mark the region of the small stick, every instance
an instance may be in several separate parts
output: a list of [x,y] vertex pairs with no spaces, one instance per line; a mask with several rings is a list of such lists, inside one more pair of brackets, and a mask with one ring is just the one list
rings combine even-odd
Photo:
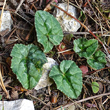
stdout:
[[15,28],[11,33],[7,40],[6,41],[7,44],[9,40],[13,34],[16,30]]
[[102,79],[98,77],[95,77],[90,75],[87,75],[83,77],[94,79],[101,82],[105,83],[110,84],[110,81],[108,80]]
[[96,72],[99,72],[106,69],[109,69],[110,67],[107,67],[100,69],[89,72],[86,74],[92,74]]
[[[83,6],[84,7],[86,7],[88,3],[87,1]],[[90,0],[89,1],[90,3]]]
[[1,14],[0,21],[0,28],[1,30],[2,19],[4,8],[5,8],[6,0],[4,2],[4,3]]
[[[80,5],[79,6],[76,0],[75,1],[77,5],[74,4],[72,2],[69,2],[69,4],[73,5],[75,7],[83,11],[83,13],[85,13],[82,8],[80,7]],[[95,20],[88,13],[87,16],[89,16],[97,25],[101,25]],[[105,31],[109,31],[103,27],[102,27]],[[78,6],[77,5],[78,5]]]
[[33,26],[33,24],[31,23],[25,18],[19,14],[18,13],[14,13],[17,15],[27,22],[31,25]]
[[67,13],[69,9],[69,0],[67,2]]
[[108,24],[108,20],[105,19],[103,15],[97,7],[95,7],[102,17],[104,21],[105,20],[106,23],[109,29],[110,29],[110,25]]
[[[82,34],[80,35],[85,35],[86,33],[86,35],[91,33],[87,32],[72,32],[64,31],[64,34],[71,34],[78,35]],[[95,33],[99,34],[103,34],[102,33],[101,31],[95,31],[92,33],[97,34]],[[104,31],[104,34],[108,34],[110,33],[110,32],[108,32]],[[109,36],[110,36],[110,35],[107,35]]]
[[20,2],[15,12],[16,13],[17,13],[21,6],[24,1],[25,0],[20,0]]
[[50,106],[48,105],[40,99],[34,96],[29,93],[28,95],[35,99],[36,99],[42,103],[43,104],[47,106]]
[[103,44],[94,33],[90,32],[92,31],[88,29],[87,26],[86,26],[81,22],[73,16],[66,11],[56,5],[55,5],[51,3],[51,5],[52,5],[59,9],[65,13],[69,16],[74,19],[82,25],[89,33],[95,37],[95,39],[97,39],[100,44],[103,45]]
[[98,40],[98,41],[103,47],[107,55],[108,59],[110,59],[110,56],[105,46],[100,40],[92,31],[87,28],[87,26],[86,26],[76,18],[70,14],[66,11],[56,5],[55,5],[51,3],[51,5],[52,5],[59,9],[65,13],[69,16],[74,19],[82,25],[94,38]]
[[[106,93],[98,95],[97,95],[83,99],[82,99],[78,101],[76,101],[72,103],[68,104],[62,107],[65,108],[66,108],[76,103],[79,103],[87,101],[93,99],[100,97],[101,97],[105,96],[110,95],[110,93]],[[60,107],[58,107],[53,110],[61,110]]]
[[34,28],[34,26],[33,26],[27,35],[25,39],[27,41],[28,41],[31,34]]
[[69,50],[60,51],[57,53],[62,53],[67,52],[73,50],[71,49],[67,49]]
[[9,100],[10,97],[7,91],[3,82],[1,71],[0,69],[0,84],[2,88],[6,94],[6,95]]

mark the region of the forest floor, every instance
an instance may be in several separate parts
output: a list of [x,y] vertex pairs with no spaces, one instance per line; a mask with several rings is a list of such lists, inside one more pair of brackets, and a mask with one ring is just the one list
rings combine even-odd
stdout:
[[[8,29],[0,32],[0,85],[1,85],[0,89],[0,93],[1,101],[10,101],[20,99],[27,99],[32,100],[34,104],[35,110],[81,110],[85,109],[90,110],[110,110],[110,54],[110,0],[68,0],[31,0],[0,0],[0,10],[4,11],[8,11],[11,13],[11,17],[13,21],[11,31]],[[80,29],[76,32],[68,32],[70,31],[63,32],[64,36],[62,42],[58,46],[54,46],[52,50],[44,55],[54,59],[59,64],[64,60],[71,60],[75,62],[79,67],[83,65],[88,68],[88,72],[82,76],[83,80],[82,90],[80,96],[76,99],[72,99],[68,97],[60,91],[59,91],[54,83],[50,86],[37,90],[34,89],[30,90],[25,90],[17,79],[16,75],[12,72],[11,65],[11,61],[12,57],[10,55],[14,45],[17,44],[26,44],[24,45],[33,44],[39,46],[43,52],[44,48],[37,40],[37,36],[34,24],[34,18],[36,11],[41,10],[46,10],[52,15],[55,7],[50,5],[50,3],[56,2],[60,3],[64,2],[72,5],[76,7],[77,11],[79,17],[78,18],[82,24]],[[81,37],[89,39],[98,39],[98,49],[105,53],[107,62],[104,68],[98,69],[100,70],[95,70],[88,65],[86,58],[81,58],[74,52],[73,47],[74,47],[73,42],[76,38],[77,39]],[[94,93],[92,89],[92,82],[97,82],[99,86],[98,89],[99,89],[97,93]],[[85,29],[84,26],[86,26],[89,30]],[[63,51],[61,46],[64,46]],[[1,23],[3,21],[0,21],[0,25]],[[73,107],[74,108],[70,108],[70,106]],[[95,38],[94,35],[97,37]]]

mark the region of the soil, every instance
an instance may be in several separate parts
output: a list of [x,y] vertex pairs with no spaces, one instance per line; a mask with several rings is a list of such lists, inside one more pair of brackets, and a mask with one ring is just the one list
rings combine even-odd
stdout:
[[[99,70],[94,71],[87,63],[87,60],[84,58],[80,58],[73,50],[73,41],[81,37],[84,37],[88,39],[95,39],[83,26],[76,32],[64,32],[63,44],[65,48],[63,48],[64,50],[62,51],[68,50],[70,51],[59,53],[63,50],[59,50],[59,46],[54,46],[52,50],[48,53],[46,53],[46,56],[50,57],[57,61],[59,65],[61,61],[66,60],[71,60],[75,62],[78,66],[84,65],[88,67],[88,73],[84,75],[83,76],[83,86],[82,91],[80,95],[77,99],[73,99],[69,98],[64,94],[60,91],[59,91],[54,82],[52,85],[39,90],[32,89],[32,90],[25,90],[17,79],[16,76],[11,69],[11,59],[12,59],[10,55],[13,47],[16,44],[26,44],[24,45],[33,44],[39,46],[42,51],[44,50],[43,46],[37,41],[37,34],[35,30],[34,23],[34,16],[37,10],[43,10],[48,7],[47,11],[52,15],[55,7],[51,7],[50,2],[53,4],[54,0],[7,0],[5,6],[4,10],[10,11],[13,22],[12,28],[10,32],[7,30],[0,32],[0,68],[2,75],[3,82],[5,86],[6,90],[3,89],[3,85],[1,85],[0,92],[1,97],[2,95],[1,101],[5,101],[6,100],[8,101],[20,99],[27,99],[32,100],[34,104],[35,110],[58,110],[62,108],[60,107],[65,107],[61,109],[63,110],[64,109],[69,110],[73,110],[66,107],[69,107],[73,102],[75,107],[75,109],[74,110],[86,109],[91,110],[110,110],[110,63],[108,59],[107,58],[107,63],[105,67]],[[108,53],[110,53],[110,0],[101,0],[97,1],[91,0],[58,0],[58,3],[67,2],[77,7],[77,13],[79,13],[80,20],[87,27],[99,38],[102,43],[106,46]],[[99,92],[97,93],[93,93],[91,86],[92,81],[97,82],[98,82],[99,86]],[[107,54],[102,45],[99,42],[98,50],[99,50],[103,51],[107,56]],[[0,7],[1,11],[3,9],[3,5],[5,0],[1,0],[0,3]],[[80,15],[80,14],[81,10],[82,11],[86,14]],[[99,98],[99,95],[103,95],[101,96]],[[97,98],[95,97],[93,96],[97,96]],[[89,99],[86,98],[91,98]]]

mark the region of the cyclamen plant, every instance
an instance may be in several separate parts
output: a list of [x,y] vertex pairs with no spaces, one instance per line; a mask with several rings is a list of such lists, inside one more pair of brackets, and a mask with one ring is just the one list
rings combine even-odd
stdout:
[[105,54],[103,52],[99,50],[100,51],[97,51],[98,45],[98,41],[94,39],[88,40],[84,38],[80,38],[78,39],[77,39],[73,41],[74,45],[73,50],[81,57],[85,57],[87,59],[87,63],[94,69],[96,70],[99,69],[104,68],[107,61],[106,62]]
[[35,15],[35,26],[37,34],[37,38],[38,42],[42,44],[44,48],[44,52],[46,53],[50,51],[50,49],[51,51],[54,45],[59,45],[60,43],[63,39],[63,32],[61,27],[59,23],[54,17],[54,16],[48,13],[49,12],[41,11],[37,11]]
[[45,54],[36,46],[31,44],[26,46],[22,44],[15,44],[13,48],[11,53],[12,59],[11,67],[13,71],[17,76],[17,78],[25,89],[33,89],[31,88],[35,87],[39,80],[42,74],[42,68],[43,64],[47,62],[47,60]]
[[[28,46],[21,44],[15,44],[13,48],[11,53],[12,59],[11,67],[13,71],[17,76],[18,79],[24,88],[29,89],[31,89],[35,87],[40,79],[40,78],[42,74],[42,68],[43,64],[47,62],[47,60],[45,54],[36,46],[32,44],[26,45]],[[76,65],[74,61],[69,60],[65,60],[61,62],[60,65],[53,66],[49,74],[49,77],[53,79],[55,82],[57,86],[57,90],[58,89],[64,93],[66,95],[71,98],[75,98],[75,99],[80,95],[82,88],[82,72],[80,68]],[[44,52],[46,53],[52,50],[53,46],[55,45],[59,45],[63,38],[63,32],[59,23],[53,16],[47,12],[43,11],[37,11],[35,15],[35,27],[37,34],[37,38],[38,42],[42,44],[44,48]],[[98,45],[98,41],[94,39],[88,40],[84,38],[80,38],[73,41],[74,45],[73,49],[80,57],[84,57],[87,59],[87,63],[94,69],[100,69],[104,67],[106,63],[105,55],[101,50],[97,51]]]

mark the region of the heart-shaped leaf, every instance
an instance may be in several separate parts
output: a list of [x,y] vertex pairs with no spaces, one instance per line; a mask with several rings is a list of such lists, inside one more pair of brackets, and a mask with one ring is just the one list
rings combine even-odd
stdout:
[[98,41],[94,39],[88,40],[84,38],[80,38],[76,40],[74,40],[73,44],[74,42],[74,48],[73,49],[80,57],[84,57],[87,58],[94,54],[94,53],[96,50],[98,46]]
[[74,61],[68,60],[63,60],[60,65],[60,67],[57,65],[53,66],[50,72],[49,77],[51,77],[55,82],[57,86],[57,90],[58,89],[64,93],[66,95],[71,98],[76,98],[80,95],[82,88],[82,72],[75,63]]
[[107,63],[105,56],[105,55],[102,51],[98,50],[100,51],[96,51],[88,60],[87,58],[87,62],[93,69],[97,70],[98,69],[104,68],[106,63]]
[[99,84],[96,82],[92,82],[92,89],[94,93],[97,93],[99,90]]
[[37,46],[31,44],[26,46],[22,44],[15,44],[13,48],[11,53],[12,59],[11,67],[13,71],[17,76],[17,78],[21,83],[24,88],[29,89],[33,89],[31,88],[35,87],[39,80],[42,74],[42,67],[44,63],[46,63],[47,60],[45,54],[40,50],[39,49]]
[[43,11],[39,10],[41,11],[37,11],[35,15],[35,27],[36,29],[38,42],[42,44],[44,47],[44,52],[48,52],[52,49],[54,45],[59,45],[63,38],[63,32],[61,27],[59,23],[55,18],[53,18],[55,17],[47,12]]

